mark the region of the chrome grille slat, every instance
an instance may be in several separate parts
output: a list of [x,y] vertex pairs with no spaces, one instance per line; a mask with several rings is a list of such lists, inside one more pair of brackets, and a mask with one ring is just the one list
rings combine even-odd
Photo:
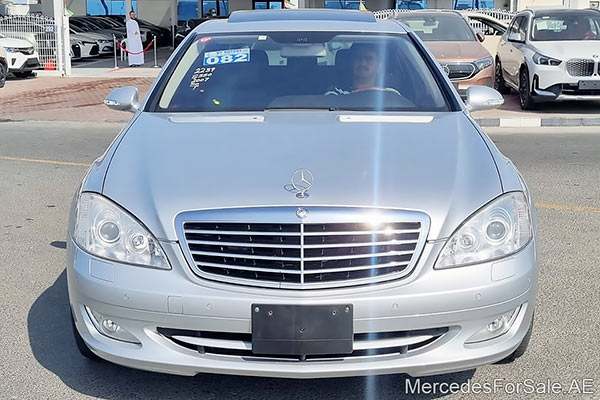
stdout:
[[310,217],[302,221],[295,215],[296,207],[261,207],[242,209],[229,209],[186,212],[176,216],[176,225],[184,253],[195,273],[206,278],[235,284],[292,289],[310,289],[370,284],[400,278],[411,272],[424,245],[429,227],[429,218],[421,212],[383,209],[320,207],[309,207]]
[[[368,269],[373,268],[382,268],[402,266],[408,266],[408,263],[385,263],[379,264],[344,268],[343,271],[356,271]],[[336,272],[340,272],[340,269],[333,268],[329,269],[304,269],[303,274],[320,274]]]

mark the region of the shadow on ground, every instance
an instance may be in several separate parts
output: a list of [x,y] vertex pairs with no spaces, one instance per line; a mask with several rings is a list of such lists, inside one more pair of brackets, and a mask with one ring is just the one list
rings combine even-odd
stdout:
[[[221,375],[202,374],[190,378],[153,373],[130,369],[102,361],[92,361],[85,359],[78,353],[71,330],[67,292],[66,271],[62,272],[56,281],[33,304],[28,315],[28,332],[33,355],[42,366],[56,375],[71,389],[86,395],[107,399],[188,399],[192,398],[213,399],[300,399],[304,400],[329,398],[352,399],[428,399],[440,397],[439,395],[407,395],[405,388],[405,379],[412,379],[413,385],[415,380],[404,375],[313,380],[294,380],[240,377]],[[424,378],[420,382],[456,382],[461,385],[474,375],[474,370],[455,374]]]

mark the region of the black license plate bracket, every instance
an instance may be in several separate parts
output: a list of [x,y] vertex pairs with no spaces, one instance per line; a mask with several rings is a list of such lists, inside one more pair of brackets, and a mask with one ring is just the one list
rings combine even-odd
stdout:
[[350,354],[353,350],[353,306],[349,304],[325,305],[283,305],[253,304],[251,310],[252,318],[252,353],[257,354],[304,356],[309,355]]

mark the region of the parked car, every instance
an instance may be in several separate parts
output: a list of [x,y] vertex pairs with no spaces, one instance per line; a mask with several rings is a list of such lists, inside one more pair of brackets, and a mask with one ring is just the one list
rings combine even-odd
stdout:
[[497,50],[495,87],[501,92],[508,93],[512,87],[519,92],[521,109],[534,109],[537,102],[546,101],[581,100],[600,100],[600,15],[600,11],[591,9],[584,10],[570,9],[552,9],[550,10],[526,10],[517,14],[512,20],[508,30],[502,37]]
[[405,373],[415,376],[458,371],[502,360],[511,361],[524,353],[531,335],[538,279],[535,206],[519,173],[468,115],[470,111],[495,108],[504,100],[492,87],[470,86],[465,104],[416,35],[394,20],[377,21],[371,12],[303,9],[233,12],[228,21],[208,21],[198,26],[177,49],[140,105],[136,87],[116,88],[104,101],[111,108],[136,114],[87,174],[74,197],[68,230],[67,282],[76,343],[83,356],[101,358],[129,367],[183,375],[211,373],[299,378]]
[[35,75],[35,70],[40,69],[40,65],[38,53],[32,44],[26,40],[9,38],[1,34],[0,35],[0,47],[4,48],[7,54],[8,72],[18,77],[23,77]]
[[506,31],[508,27],[508,22],[497,19],[489,15],[473,11],[463,11],[461,13],[468,21],[476,33],[479,32],[485,36],[485,40],[481,43],[491,55],[495,55],[501,37]]
[[78,53],[77,59],[82,58],[88,58],[98,56],[100,47],[97,40],[84,34],[80,34],[71,32],[70,37],[71,41],[71,45],[73,54],[77,55]]
[[121,40],[125,37],[117,32],[97,30],[92,30],[91,26],[79,23],[74,23],[70,20],[70,31],[71,35],[77,35],[80,40],[87,43],[94,43],[98,45],[98,53],[102,55],[105,54],[113,54],[114,42],[113,35],[115,35],[117,40]]
[[112,27],[107,27],[98,23],[98,20],[93,20],[89,17],[70,17],[70,26],[77,28],[86,33],[92,33],[104,35],[104,38],[98,39],[97,42],[99,46],[99,50],[100,54],[114,53],[113,52],[114,43],[113,34],[119,41],[126,37],[126,31],[123,29],[119,29]]
[[6,52],[3,47],[0,46],[0,88],[4,87],[8,73],[8,57]]
[[397,19],[411,28],[426,44],[463,97],[466,95],[467,88],[473,85],[483,85],[492,87],[494,75],[493,58],[487,50],[481,44],[485,39],[482,33],[476,34],[462,15],[458,12],[446,10],[424,10],[398,14]]

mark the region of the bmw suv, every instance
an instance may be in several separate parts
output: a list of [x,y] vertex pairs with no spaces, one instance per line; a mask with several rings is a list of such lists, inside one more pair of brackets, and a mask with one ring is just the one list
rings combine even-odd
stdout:
[[76,342],[83,355],[141,369],[183,375],[214,373],[293,378],[308,378],[403,373],[419,376],[464,370],[502,360],[514,360],[525,352],[532,330],[538,278],[535,209],[522,177],[469,116],[473,110],[494,108],[502,104],[502,96],[490,87],[469,87],[465,104],[419,38],[394,19],[377,22],[371,13],[355,11],[273,10],[234,12],[228,20],[212,20],[199,25],[175,51],[141,104],[135,87],[116,88],[104,101],[111,109],[134,112],[133,118],[87,173],[74,197],[68,231],[68,290]]

